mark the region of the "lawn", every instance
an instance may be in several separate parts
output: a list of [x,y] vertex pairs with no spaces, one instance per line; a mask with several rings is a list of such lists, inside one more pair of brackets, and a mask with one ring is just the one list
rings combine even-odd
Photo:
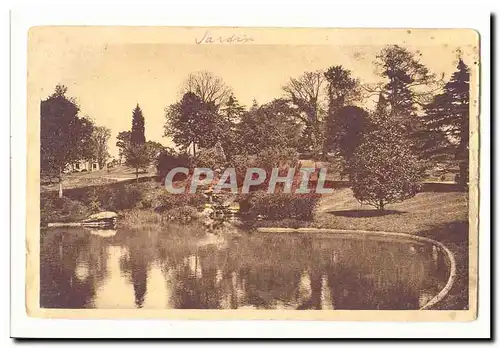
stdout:
[[[118,166],[112,168],[88,172],[79,172],[63,174],[63,188],[66,189],[81,187],[93,186],[110,184],[116,182],[135,179],[135,169],[124,166]],[[59,189],[59,183],[55,179],[53,183],[44,183],[40,186],[41,192],[48,191],[54,191]],[[156,175],[156,168],[152,166],[145,171],[139,172],[139,178],[146,177],[151,177]]]
[[328,227],[342,229],[374,230],[393,231],[411,233],[415,233],[431,229],[439,225],[461,221],[468,221],[468,205],[466,192],[424,192],[417,194],[414,198],[398,203],[389,205],[382,216],[373,207],[366,205],[361,205],[354,197],[350,188],[343,189],[335,190],[333,194],[326,196],[321,200],[316,213],[314,225],[321,227]]

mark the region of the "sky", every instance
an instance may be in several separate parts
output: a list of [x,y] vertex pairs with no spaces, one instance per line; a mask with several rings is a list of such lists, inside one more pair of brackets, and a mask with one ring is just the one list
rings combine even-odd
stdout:
[[[119,40],[72,40],[70,35],[31,35],[28,53],[28,86],[34,97],[44,99],[51,94],[58,83],[68,86],[68,95],[77,99],[82,115],[89,116],[98,125],[110,128],[112,134],[109,143],[110,154],[117,157],[116,136],[122,130],[131,130],[132,109],[139,103],[144,115],[146,139],[156,141],[168,146],[172,145],[171,140],[163,136],[165,119],[164,109],[181,98],[180,89],[189,74],[198,71],[208,71],[221,78],[233,91],[240,103],[248,107],[255,98],[260,105],[284,94],[281,89],[290,77],[297,77],[306,71],[324,70],[333,65],[342,65],[363,83],[373,83],[381,81],[375,70],[374,60],[385,44],[399,44],[421,53],[421,62],[440,78],[443,73],[446,80],[455,71],[457,60],[456,49],[460,47],[465,52],[476,48],[473,43],[462,44],[455,37],[448,40],[444,38],[440,41],[405,38],[404,40],[378,40],[372,44],[362,40],[356,40],[317,45],[292,44],[227,44],[197,45],[190,43],[162,43],[157,40],[127,40],[126,34]],[[472,55],[465,54],[466,63],[473,64]]]

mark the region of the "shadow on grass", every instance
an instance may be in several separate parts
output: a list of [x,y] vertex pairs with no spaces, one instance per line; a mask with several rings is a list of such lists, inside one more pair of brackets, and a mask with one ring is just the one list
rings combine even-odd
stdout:
[[335,216],[350,217],[356,218],[373,217],[374,217],[390,215],[398,215],[405,214],[407,213],[403,211],[391,210],[386,210],[382,211],[376,210],[370,209],[372,210],[353,210],[331,211],[327,212]]

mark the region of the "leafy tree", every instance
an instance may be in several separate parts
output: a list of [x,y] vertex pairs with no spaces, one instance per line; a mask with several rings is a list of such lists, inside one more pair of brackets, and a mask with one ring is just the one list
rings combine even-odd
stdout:
[[440,160],[451,157],[458,161],[460,174],[458,180],[463,188],[467,187],[468,182],[469,116],[469,69],[460,57],[456,70],[452,75],[450,81],[445,84],[443,92],[435,96],[431,103],[426,106],[424,120],[427,139],[424,149],[427,158]]
[[238,131],[240,143],[240,154],[257,154],[267,148],[297,148],[300,136],[301,126],[297,121],[296,115],[297,110],[289,105],[289,101],[282,99],[276,99],[268,103],[263,105],[258,108],[251,110],[243,115],[241,121],[238,125]]
[[304,133],[310,148],[315,154],[319,154],[322,141],[322,119],[324,112],[321,93],[323,89],[325,80],[323,72],[319,71],[313,72],[306,72],[298,78],[291,78],[287,84],[283,88],[287,99],[291,101],[300,111],[294,114],[305,126]]
[[141,109],[138,103],[133,111],[132,120],[132,126],[130,140],[132,145],[143,145],[145,142],[145,122],[143,114]]
[[138,182],[139,169],[146,169],[151,162],[151,155],[150,148],[146,144],[138,145],[132,145],[132,144],[126,148],[124,153],[126,160],[125,164],[135,169],[136,181]]
[[362,141],[364,133],[369,129],[369,114],[364,109],[354,106],[347,106],[336,110],[334,114],[329,115],[326,122],[325,141],[325,151],[334,150],[341,156],[344,161],[349,161]]
[[88,147],[86,146],[92,133],[93,125],[91,121],[78,116],[79,108],[74,99],[66,96],[67,88],[63,85],[57,85],[53,94],[41,102],[41,124],[40,137],[41,145],[40,149],[41,163],[41,174],[55,175],[59,177],[59,197],[63,196],[62,179],[62,174],[64,169],[68,164],[87,157],[88,155]]
[[378,108],[379,114],[375,114],[369,131],[363,135],[361,143],[357,147],[354,154],[348,161],[348,171],[350,182],[355,198],[363,204],[369,204],[381,211],[385,209],[386,205],[403,201],[416,195],[423,172],[422,164],[414,154],[411,147],[411,142],[406,138],[405,134],[388,112],[381,112],[382,108]]
[[91,159],[97,161],[99,168],[103,169],[107,161],[110,157],[107,144],[111,136],[111,130],[105,127],[99,126],[94,128],[91,137],[90,145],[91,147]]
[[116,146],[118,147],[119,151],[119,161],[121,165],[123,160],[126,148],[130,145],[131,139],[131,131],[123,131],[118,133],[117,138]]
[[191,146],[193,150],[193,156],[196,156],[196,149],[199,147],[206,148],[214,146],[218,140],[222,137],[223,131],[223,119],[217,112],[217,108],[213,102],[205,103],[202,99],[192,92],[188,92],[183,97],[181,101],[166,108],[166,114],[165,135],[172,137],[173,141],[184,150]]
[[162,152],[158,157],[156,163],[157,173],[163,180],[168,173],[173,169],[178,167],[191,168],[193,164],[193,160],[191,156],[186,152],[177,153],[172,149],[168,148],[164,148]]

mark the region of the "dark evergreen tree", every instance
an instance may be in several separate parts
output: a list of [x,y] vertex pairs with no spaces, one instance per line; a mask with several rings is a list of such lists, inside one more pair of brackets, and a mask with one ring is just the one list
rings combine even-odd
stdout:
[[126,165],[135,168],[136,180],[138,183],[139,169],[145,169],[151,162],[151,155],[148,146],[146,146],[145,131],[145,120],[141,109],[138,104],[137,104],[133,111],[132,120],[132,126],[130,134],[130,145],[125,147],[124,155],[126,159]]
[[417,115],[418,107],[422,99],[428,95],[428,92],[423,92],[422,87],[431,86],[434,82],[434,76],[419,60],[420,53],[416,52],[412,52],[405,48],[397,45],[392,45],[384,48],[377,57],[376,65],[378,66],[380,75],[388,80],[383,86],[382,91],[384,97],[390,107],[390,111],[389,116],[394,118],[406,135],[411,138],[413,143],[412,147],[415,151],[420,147],[418,135],[422,128],[421,119]]
[[132,145],[143,145],[145,142],[145,122],[143,114],[141,109],[138,103],[133,111],[132,119],[131,140]]
[[424,152],[427,158],[438,160],[453,158],[458,162],[459,168],[459,173],[458,182],[466,189],[468,181],[469,135],[469,69],[462,59],[459,59],[457,69],[452,75],[449,82],[445,83],[443,93],[436,95],[432,102],[425,107],[425,115],[423,119],[426,127],[426,131],[429,135],[424,145]]

